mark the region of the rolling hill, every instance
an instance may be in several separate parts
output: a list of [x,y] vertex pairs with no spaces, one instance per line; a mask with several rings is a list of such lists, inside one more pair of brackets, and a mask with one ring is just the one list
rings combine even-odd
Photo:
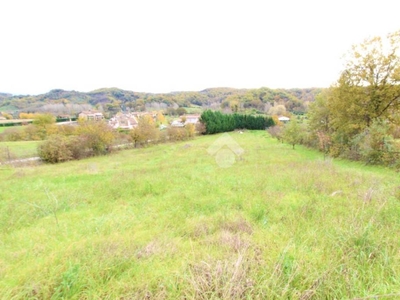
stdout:
[[315,97],[321,90],[316,88],[304,89],[271,89],[267,88],[253,89],[211,88],[196,92],[190,92],[180,91],[163,94],[142,93],[112,88],[103,88],[86,93],[75,91],[67,91],[59,89],[52,90],[46,94],[36,95],[20,95],[0,94],[0,111],[7,111],[16,114],[20,112],[49,112],[55,114],[74,114],[85,109],[98,109],[111,114],[129,109],[138,111],[151,110],[165,110],[170,107],[174,108],[196,106],[214,109],[229,109],[237,101],[242,109],[251,109],[261,112],[266,112],[274,105],[284,105],[288,111],[300,113],[306,111],[308,104],[314,101]]

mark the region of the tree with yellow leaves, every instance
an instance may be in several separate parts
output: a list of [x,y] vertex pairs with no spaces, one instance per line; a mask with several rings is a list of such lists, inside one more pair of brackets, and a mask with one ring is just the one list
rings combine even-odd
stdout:
[[157,128],[153,118],[149,115],[144,115],[139,119],[139,123],[137,127],[132,130],[130,134],[134,143],[136,148],[139,145],[147,144],[149,142],[154,142],[158,141],[159,135],[159,129]]
[[362,43],[353,47],[347,58],[345,69],[342,73],[336,85],[331,88],[331,94],[327,104],[330,114],[330,122],[333,130],[337,131],[348,137],[352,137],[371,125],[375,119],[385,119],[393,122],[396,120],[392,117],[399,113],[400,103],[400,31],[397,32],[389,34],[384,38],[380,37],[374,37],[366,40]]
[[166,121],[165,117],[161,111],[159,111],[156,116],[157,123],[158,125],[165,124],[166,122]]

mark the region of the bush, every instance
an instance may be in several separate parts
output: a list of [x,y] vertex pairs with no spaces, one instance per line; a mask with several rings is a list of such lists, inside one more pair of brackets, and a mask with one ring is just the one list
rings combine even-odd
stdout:
[[21,128],[8,128],[3,132],[4,140],[9,141],[22,141],[26,139],[26,135],[25,131],[20,129]]
[[99,155],[106,154],[111,148],[113,141],[115,140],[116,134],[113,129],[103,122],[94,122],[88,121],[86,122],[81,122],[79,126],[76,131],[79,137],[79,142],[86,150],[94,155]]
[[352,149],[358,153],[357,158],[360,159],[369,164],[374,164],[393,165],[396,161],[397,157],[396,152],[396,145],[393,138],[389,133],[390,129],[390,125],[388,121],[376,120],[370,127],[366,129],[361,133],[355,136],[352,142]]
[[151,117],[145,116],[139,120],[139,126],[130,131],[131,138],[135,145],[135,147],[137,147],[141,145],[147,145],[149,142],[154,143],[158,142],[160,131],[154,122]]
[[39,131],[37,126],[31,124],[24,127],[24,129],[26,136],[26,140],[41,140],[43,139],[42,136]]
[[188,139],[189,138],[193,138],[194,137],[196,132],[196,128],[194,124],[193,124],[190,123],[185,126],[185,130],[187,134]]
[[87,157],[109,153],[112,149],[112,144],[116,136],[114,131],[106,124],[102,122],[83,122],[76,130],[77,136],[69,136],[57,134],[51,136],[42,144],[38,148],[38,153],[42,160],[51,163],[56,163],[76,159],[81,159]]
[[47,140],[45,142],[38,146],[38,152],[39,156],[43,161],[51,163],[57,163],[67,161],[73,159],[73,153],[70,147],[73,145],[73,141],[67,137],[60,135],[53,135]]
[[168,128],[167,129],[167,133],[169,141],[180,141],[188,139],[189,136],[187,130],[184,128],[170,127]]
[[267,130],[270,135],[275,138],[279,141],[283,140],[282,139],[282,132],[283,134],[282,126],[274,125],[276,126],[269,127]]

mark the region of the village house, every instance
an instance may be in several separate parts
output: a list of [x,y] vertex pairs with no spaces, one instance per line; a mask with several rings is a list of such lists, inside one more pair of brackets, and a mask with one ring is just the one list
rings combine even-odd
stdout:
[[180,119],[178,120],[174,120],[171,124],[172,127],[184,127],[185,125]]
[[279,116],[278,119],[279,121],[285,123],[290,121],[290,118],[289,118],[285,116]]
[[134,116],[139,120],[141,118],[145,116],[150,116],[154,119],[152,120],[156,120],[157,114],[157,112],[131,112],[130,114]]
[[201,115],[183,115],[178,119],[174,120],[171,124],[172,127],[183,127],[189,124],[191,124],[195,125],[199,122],[200,116]]
[[97,111],[82,111],[78,116],[79,119],[82,119],[90,121],[99,121],[104,119],[104,117],[102,113]]
[[132,129],[138,126],[138,120],[134,113],[129,113],[125,114],[123,113],[118,113],[108,121],[108,124],[115,129]]
[[184,123],[185,125],[190,124],[196,125],[199,121],[200,117],[200,115],[194,114],[192,115],[184,115],[182,119],[186,120],[185,121]]

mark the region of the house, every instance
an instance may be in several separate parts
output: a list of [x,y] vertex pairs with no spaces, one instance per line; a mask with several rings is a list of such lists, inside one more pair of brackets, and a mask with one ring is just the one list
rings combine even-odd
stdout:
[[138,126],[139,123],[137,118],[134,114],[130,113],[125,114],[123,113],[118,113],[108,121],[108,124],[115,129],[132,129]]
[[178,119],[174,120],[171,124],[172,127],[183,127],[189,124],[197,125],[195,124],[199,123],[200,117],[200,116],[201,115],[183,115]]
[[284,116],[280,116],[279,118],[278,116],[278,120],[281,122],[285,123],[291,120],[290,119],[290,118]]
[[186,125],[180,120],[174,120],[171,124],[172,127],[183,127]]
[[102,113],[97,111],[82,111],[78,116],[79,119],[82,119],[90,121],[92,120],[95,121],[99,121],[103,119],[104,119],[104,117]]
[[155,120],[156,120],[157,112],[133,112],[130,114],[134,116],[138,119],[140,119],[142,117],[146,116],[150,116]]
[[184,124],[187,125],[187,124],[191,124],[195,125],[199,122],[200,116],[201,115],[185,115],[181,118],[185,120]]

